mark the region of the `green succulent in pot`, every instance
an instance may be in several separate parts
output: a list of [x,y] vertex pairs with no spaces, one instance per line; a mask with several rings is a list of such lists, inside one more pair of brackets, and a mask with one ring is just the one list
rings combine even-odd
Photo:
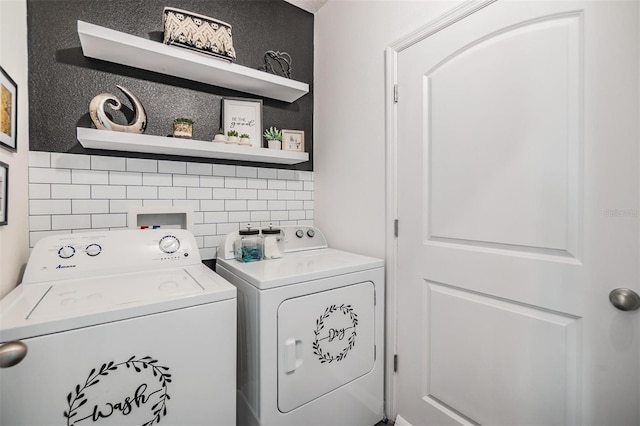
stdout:
[[281,131],[274,127],[270,127],[269,129],[266,129],[263,135],[264,137],[267,141],[272,140],[282,141],[282,135]]
[[234,130],[230,130],[227,132],[227,136],[230,137],[238,137],[238,132]]
[[240,137],[242,139],[249,139],[250,137],[250,135],[245,133],[243,134],[241,134]]

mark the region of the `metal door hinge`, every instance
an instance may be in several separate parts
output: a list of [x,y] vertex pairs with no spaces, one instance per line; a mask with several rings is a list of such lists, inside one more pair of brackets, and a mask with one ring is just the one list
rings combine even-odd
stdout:
[[377,350],[376,349],[376,345],[374,345],[374,362],[376,359],[376,354]]
[[398,219],[395,219],[394,222],[394,235],[397,239],[398,236],[398,233],[399,223]]
[[398,86],[396,83],[394,86],[394,103],[398,103]]
[[397,372],[398,370],[398,355],[396,354],[394,354],[393,362],[393,366],[394,372]]

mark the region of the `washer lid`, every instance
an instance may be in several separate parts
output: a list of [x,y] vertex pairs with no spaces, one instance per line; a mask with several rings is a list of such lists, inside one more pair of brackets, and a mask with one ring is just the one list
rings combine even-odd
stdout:
[[54,281],[18,286],[0,301],[0,342],[20,339],[106,323],[235,298],[237,290],[231,284],[202,264],[181,268],[173,268],[59,281]]
[[218,259],[218,265],[226,269],[259,289],[266,289],[345,274],[383,267],[384,260],[328,248],[288,253],[281,258],[247,263],[243,263],[234,259]]

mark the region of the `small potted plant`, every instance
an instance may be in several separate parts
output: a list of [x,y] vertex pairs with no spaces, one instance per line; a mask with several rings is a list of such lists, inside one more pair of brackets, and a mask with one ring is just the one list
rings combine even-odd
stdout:
[[173,123],[173,138],[180,138],[191,139],[193,131],[193,120],[186,118],[176,118]]
[[227,143],[232,143],[237,144],[241,141],[240,140],[238,136],[238,132],[234,130],[229,130],[227,133]]
[[240,135],[240,145],[249,146],[251,145],[250,139],[250,135],[245,133]]
[[223,129],[219,129],[214,137],[213,141],[218,142],[227,142],[227,139],[224,133]]
[[281,145],[282,135],[281,131],[274,127],[270,127],[270,128],[265,130],[263,135],[266,140],[268,144],[268,148],[273,149],[281,149]]

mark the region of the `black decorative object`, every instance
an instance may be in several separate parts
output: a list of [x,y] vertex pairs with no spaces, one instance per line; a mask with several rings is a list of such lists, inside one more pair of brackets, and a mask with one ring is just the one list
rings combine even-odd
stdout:
[[8,225],[8,181],[9,167],[7,163],[0,162],[0,225]]
[[286,52],[282,52],[270,50],[264,53],[264,65],[259,69],[270,73],[291,79],[292,63],[292,57]]
[[[149,403],[152,396],[158,394],[157,401],[150,408],[151,419],[140,426],[152,426],[160,422],[161,418],[167,415],[166,401],[171,399],[167,392],[168,384],[172,381],[171,376],[168,372],[170,368],[156,364],[157,360],[149,356],[138,358],[133,355],[128,360],[118,363],[112,361],[105,363],[98,369],[92,369],[84,383],[76,385],[74,390],[67,395],[68,410],[62,415],[67,419],[66,426],[72,426],[81,421],[89,420],[96,422],[102,418],[106,418],[117,412],[123,415],[128,415],[133,409],[140,408]],[[96,404],[91,408],[86,404],[89,400],[86,394],[88,389],[96,385],[107,376],[118,371],[123,371],[122,367],[134,370],[136,374],[145,371],[149,371],[158,379],[159,389],[150,390],[151,385],[144,382],[139,385],[132,395],[124,397],[124,399],[116,402],[107,402]],[[82,407],[84,412],[80,414]]]
[[[355,345],[355,339],[357,335],[356,330],[358,323],[357,313],[355,313],[351,305],[343,305],[332,305],[326,308],[324,312],[316,321],[316,329],[314,332],[315,337],[312,343],[313,353],[317,356],[321,363],[330,363],[334,361],[338,362],[343,360]],[[342,315],[348,316],[351,323],[351,327],[335,328],[328,328],[325,335],[321,332],[325,329],[325,321],[334,313],[342,313]],[[333,355],[328,351],[324,351],[321,345],[322,341],[327,340],[331,342],[335,340],[342,341],[347,336],[347,345],[342,349],[338,355]]]

